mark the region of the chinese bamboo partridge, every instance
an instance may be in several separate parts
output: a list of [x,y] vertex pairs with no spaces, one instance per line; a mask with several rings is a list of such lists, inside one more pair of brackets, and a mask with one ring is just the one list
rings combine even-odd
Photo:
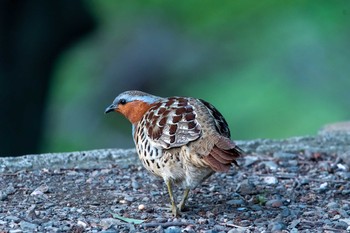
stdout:
[[[237,164],[235,159],[239,157],[242,152],[230,138],[230,131],[227,123],[218,110],[212,105],[204,100],[188,97],[174,97],[164,98],[152,95],[139,91],[126,91],[117,96],[113,102],[105,111],[105,113],[115,111],[124,115],[132,124],[132,128],[133,136],[139,158],[147,170],[156,175],[163,178],[167,186],[171,202],[172,212],[176,217],[184,207],[188,196],[189,190],[194,188],[209,176],[215,172],[227,172],[232,164]],[[172,184],[178,184],[183,186],[185,191],[182,199],[177,207],[173,193]]]

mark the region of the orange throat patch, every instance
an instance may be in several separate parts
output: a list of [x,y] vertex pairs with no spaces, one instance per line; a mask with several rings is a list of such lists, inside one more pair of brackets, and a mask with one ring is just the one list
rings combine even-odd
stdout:
[[124,115],[132,124],[134,124],[140,121],[145,113],[147,111],[148,111],[151,106],[151,105],[142,101],[137,100],[126,104],[124,105],[119,105],[117,111]]

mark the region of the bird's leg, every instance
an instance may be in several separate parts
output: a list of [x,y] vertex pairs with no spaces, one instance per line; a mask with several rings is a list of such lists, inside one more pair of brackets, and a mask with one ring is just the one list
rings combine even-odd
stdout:
[[167,180],[166,183],[168,190],[169,195],[171,203],[171,207],[172,213],[175,217],[179,216],[179,210],[177,206],[176,205],[172,189],[172,184],[170,180]]
[[190,189],[188,188],[187,187],[184,191],[183,197],[181,201],[178,206],[178,208],[181,212],[185,207],[185,203],[187,200]]

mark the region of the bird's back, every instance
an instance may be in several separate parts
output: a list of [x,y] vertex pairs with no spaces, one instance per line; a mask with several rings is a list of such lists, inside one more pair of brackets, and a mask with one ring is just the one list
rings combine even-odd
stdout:
[[239,155],[239,151],[233,142],[229,139],[230,133],[228,126],[224,118],[212,105],[205,101],[193,98],[177,97],[165,98],[153,104],[140,121],[135,127],[134,138],[139,157],[147,170],[165,179],[170,179],[185,183],[185,186],[195,186],[208,176],[215,171],[227,171],[231,165]]

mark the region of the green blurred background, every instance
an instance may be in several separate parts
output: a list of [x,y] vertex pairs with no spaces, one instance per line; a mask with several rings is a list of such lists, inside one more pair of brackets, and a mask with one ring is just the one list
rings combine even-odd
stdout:
[[[26,142],[26,136],[15,143],[7,142],[14,146],[2,152],[13,155],[42,152],[58,152],[116,147],[125,148],[133,147],[130,123],[118,114],[104,115],[104,110],[120,92],[132,89],[142,90],[159,96],[171,96],[176,95],[197,97],[209,101],[219,109],[228,121],[234,139],[243,140],[258,138],[282,138],[316,133],[326,123],[350,120],[349,102],[350,98],[350,1],[204,1],[134,1],[89,0],[75,2],[76,8],[72,13],[71,1],[62,1],[60,5],[66,4],[57,15],[59,7],[45,3],[50,10],[39,8],[48,14],[41,17],[62,18],[63,23],[47,29],[57,32],[57,27],[63,30],[77,25],[72,31],[81,31],[79,35],[67,36],[67,42],[56,50],[50,64],[51,69],[45,75],[47,82],[43,96],[42,113],[37,129],[38,135],[34,147],[21,147],[21,140]],[[35,22],[24,24],[29,37],[39,31]],[[22,110],[17,113],[27,124],[27,114]],[[36,87],[27,87],[23,90],[31,88],[32,92],[37,92]],[[35,16],[39,9],[29,11]],[[14,133],[18,137],[23,127]],[[32,98],[27,95],[21,100]],[[21,110],[15,104],[14,109]]]

